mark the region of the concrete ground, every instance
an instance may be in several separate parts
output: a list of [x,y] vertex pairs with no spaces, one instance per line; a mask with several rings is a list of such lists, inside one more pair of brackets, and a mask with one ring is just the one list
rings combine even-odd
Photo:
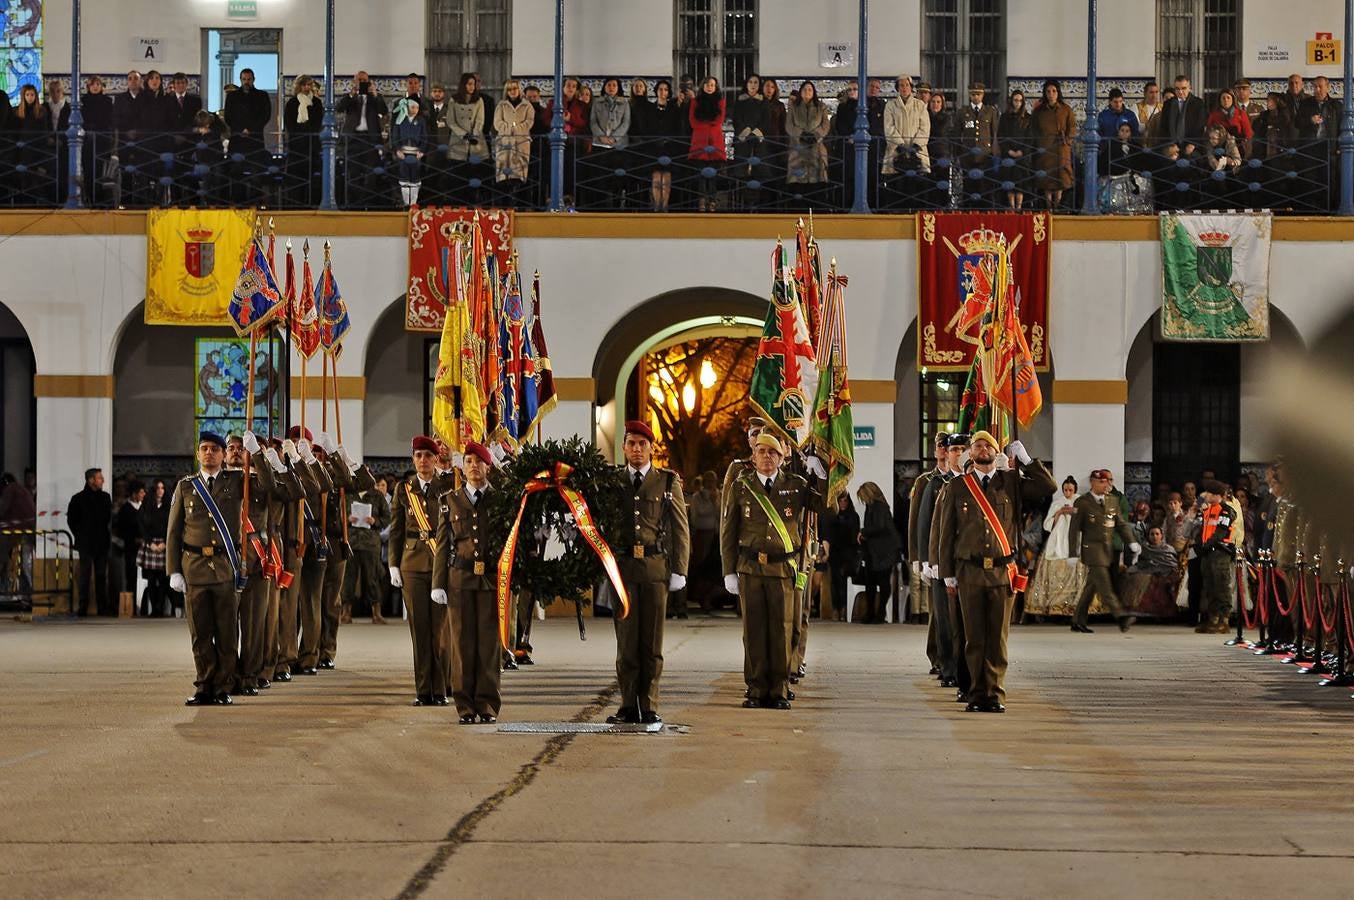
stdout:
[[[1296,891],[1308,897],[1349,897],[1354,869],[1354,704],[1348,690],[1320,689],[1282,665],[1220,646],[1219,639],[1156,626],[1084,637],[1052,625],[1014,628],[1007,715],[969,715],[926,675],[923,627],[814,624],[809,673],[792,712],[741,710],[741,632],[731,617],[668,624],[663,713],[690,732],[653,735],[522,735],[454,724],[454,708],[412,709],[409,638],[403,625],[343,627],[338,670],[284,684],[230,708],[185,708],[192,681],[188,636],[182,621],[0,623],[0,897],[502,897],[506,896],[687,897],[1226,897]],[[505,675],[504,721],[599,721],[613,702],[612,633],[605,621],[590,621],[590,640],[580,644],[571,620],[538,623],[538,666]]]

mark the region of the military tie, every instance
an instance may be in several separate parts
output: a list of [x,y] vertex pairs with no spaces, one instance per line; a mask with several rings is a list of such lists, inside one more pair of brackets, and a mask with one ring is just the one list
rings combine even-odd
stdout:
[[429,498],[430,483],[425,483],[421,485],[420,492],[425,503],[426,504]]
[[981,480],[981,485],[984,492],[985,492],[987,488],[989,483],[990,477],[989,475],[984,475]]
[[474,492],[472,501],[474,506],[477,507],[480,501],[482,493],[481,491],[477,489]]
[[642,473],[635,471],[633,479],[633,485],[635,493],[638,494],[641,488],[643,477]]
[[214,485],[214,476],[209,475],[206,480],[208,491],[210,492]]
[[770,494],[772,490],[772,487],[774,479],[770,477],[767,477],[764,482],[764,486],[767,493]]

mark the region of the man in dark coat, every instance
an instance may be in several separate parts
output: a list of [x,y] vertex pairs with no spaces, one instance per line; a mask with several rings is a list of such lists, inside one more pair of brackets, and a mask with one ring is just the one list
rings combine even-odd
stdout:
[[1192,94],[1189,78],[1181,75],[1176,77],[1174,84],[1175,98],[1166,102],[1162,111],[1161,138],[1173,142],[1179,146],[1182,157],[1192,157],[1203,143],[1207,112],[1203,101]]
[[118,510],[113,522],[112,531],[122,544],[123,564],[123,591],[135,592],[137,583],[136,568],[136,561],[138,550],[143,542],[144,534],[140,512],[146,495],[146,489],[143,483],[134,481],[127,485],[127,499]]
[[272,103],[268,93],[255,88],[255,75],[252,69],[244,68],[239,72],[240,88],[227,96],[224,111],[224,119],[231,132],[230,150],[232,158],[239,154],[243,156],[242,164],[235,171],[238,176],[248,177],[266,167],[269,161],[264,145],[264,137],[273,117]]
[[96,613],[100,615],[116,615],[116,610],[110,607],[108,599],[108,559],[111,540],[112,498],[104,489],[104,476],[100,468],[91,468],[85,472],[86,483],[83,490],[72,496],[67,509],[67,526],[73,537],[75,550],[80,556],[78,593],[76,602],[79,616],[87,615],[88,600],[92,592],[96,599]]

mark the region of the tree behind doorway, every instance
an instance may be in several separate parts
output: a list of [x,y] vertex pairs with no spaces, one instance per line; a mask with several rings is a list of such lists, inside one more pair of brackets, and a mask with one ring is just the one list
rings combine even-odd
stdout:
[[756,356],[757,339],[719,336],[684,341],[645,355],[631,389],[642,387],[646,418],[658,436],[656,461],[690,477],[710,469],[722,471],[729,461],[745,451],[744,425],[749,388]]

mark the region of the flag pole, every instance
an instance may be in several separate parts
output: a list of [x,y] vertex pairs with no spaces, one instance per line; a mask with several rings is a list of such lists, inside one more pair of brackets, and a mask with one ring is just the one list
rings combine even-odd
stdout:
[[[1014,494],[1014,503],[1016,534],[1015,546],[1016,564],[1019,570],[1023,572],[1025,568],[1023,561],[1023,517],[1020,478],[1020,460],[1007,460],[1016,478]],[[1017,387],[1016,382],[1018,353],[1012,353],[1010,381],[1011,390],[1010,424],[1013,443],[1019,440],[1019,421],[1017,413]],[[1018,336],[1021,328],[1020,311],[1017,305],[1015,311],[1015,326]],[[1013,296],[1009,302],[1016,302]]]

